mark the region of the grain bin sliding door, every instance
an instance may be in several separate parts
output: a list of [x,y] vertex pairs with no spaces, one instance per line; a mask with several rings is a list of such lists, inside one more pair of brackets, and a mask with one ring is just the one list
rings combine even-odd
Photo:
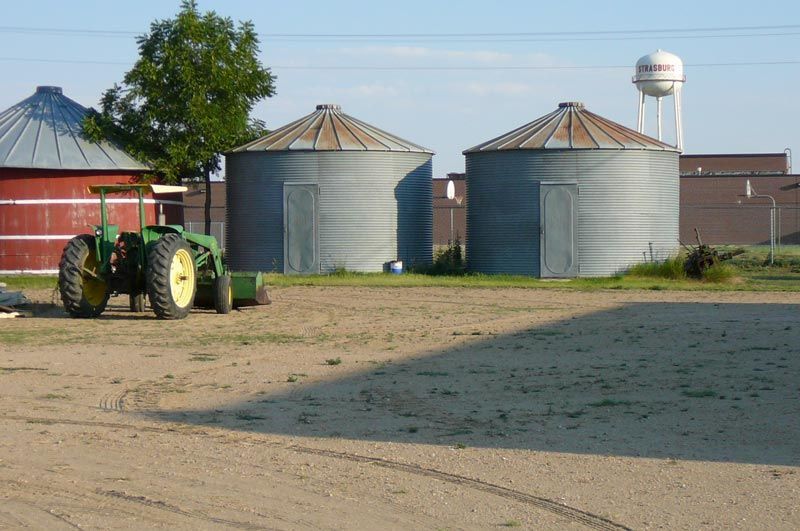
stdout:
[[542,278],[563,278],[576,277],[579,271],[578,248],[578,187],[576,183],[551,182],[540,182],[540,272]]
[[320,273],[318,218],[319,220],[319,187],[315,184],[298,184],[284,183],[283,211],[284,215],[284,274],[316,274]]

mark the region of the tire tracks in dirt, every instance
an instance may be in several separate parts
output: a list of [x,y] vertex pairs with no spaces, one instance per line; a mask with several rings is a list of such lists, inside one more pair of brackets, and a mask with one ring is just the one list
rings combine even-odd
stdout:
[[[353,462],[370,464],[412,475],[421,476],[469,488],[532,506],[593,529],[609,531],[631,531],[629,527],[597,514],[572,507],[547,498],[530,494],[478,479],[445,472],[435,469],[381,458],[297,445],[285,445],[280,443],[263,441],[253,438],[253,442],[298,453],[325,457]],[[57,425],[55,424],[123,429],[168,434],[188,434],[212,437],[218,436],[191,426],[176,424],[181,427],[141,426],[128,423],[96,421],[17,415],[0,415],[0,420]],[[187,511],[160,501],[112,490],[96,492],[104,496],[115,498],[166,511],[219,524],[248,529],[265,529],[251,524],[211,517],[192,511]]]
[[[38,489],[57,499],[66,499],[78,504],[69,506],[74,510],[101,513],[113,511],[132,516],[138,516],[141,510],[133,507],[144,506],[159,512],[169,513],[208,524],[216,524],[238,529],[257,530],[271,530],[272,528],[256,524],[218,517],[210,516],[199,510],[187,510],[166,502],[118,490],[106,490],[98,488],[93,492],[89,490],[77,494],[51,483],[43,484],[5,480],[5,484],[12,484],[21,492],[11,498],[17,503],[38,511],[62,522],[73,528],[82,529],[82,527],[63,514],[63,510],[47,509],[40,507],[33,499],[24,499],[34,497],[30,489]],[[166,523],[155,518],[157,523]],[[20,520],[12,514],[15,520]]]
[[106,395],[102,397],[98,407],[102,410],[107,411],[112,411],[123,412],[125,408],[125,399],[128,394],[128,390],[122,390],[124,391],[119,391]]

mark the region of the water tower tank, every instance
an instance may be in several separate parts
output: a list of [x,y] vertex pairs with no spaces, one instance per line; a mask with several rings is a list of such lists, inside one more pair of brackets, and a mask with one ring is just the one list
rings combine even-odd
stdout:
[[638,124],[637,131],[644,134],[645,110],[645,100],[647,96],[655,97],[657,106],[657,118],[658,140],[662,140],[662,98],[666,96],[673,96],[676,134],[675,139],[675,146],[682,151],[683,147],[682,121],[681,110],[681,98],[682,86],[686,80],[682,60],[676,55],[659,49],[655,52],[641,57],[637,62],[632,80],[639,92]]
[[651,97],[661,97],[672,95],[677,84],[685,82],[685,76],[683,70],[683,62],[678,56],[662,50],[658,50],[642,57],[636,62],[636,71],[632,81],[637,86],[638,90]]

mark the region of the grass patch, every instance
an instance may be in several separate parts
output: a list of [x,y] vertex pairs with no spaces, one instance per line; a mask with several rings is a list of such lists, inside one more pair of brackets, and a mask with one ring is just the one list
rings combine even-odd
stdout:
[[325,363],[330,366],[341,365],[342,361],[340,357],[335,357],[337,358],[333,358],[327,359],[326,358]]
[[625,400],[604,399],[596,402],[589,403],[588,406],[597,408],[602,407],[628,406],[633,404],[633,402]]
[[49,400],[57,400],[68,399],[69,397],[68,395],[53,393],[49,393],[47,394],[42,396],[41,398]]
[[515,528],[523,526],[522,525],[522,523],[516,520],[509,520],[499,525],[503,527]]
[[[787,269],[773,268],[746,270],[733,269],[742,282],[706,282],[685,278],[677,279],[630,275],[595,278],[579,278],[558,282],[550,282],[532,277],[511,275],[489,275],[477,273],[450,276],[446,275],[439,276],[413,273],[401,274],[341,272],[335,275],[311,275],[305,276],[270,273],[264,275],[264,282],[271,287],[314,286],[384,287],[407,288],[425,287],[545,289],[587,291],[610,290],[668,290],[693,291],[800,291],[800,267],[795,271]],[[295,341],[302,339],[284,336],[284,340]]]
[[684,267],[684,258],[680,256],[676,256],[668,259],[662,262],[649,262],[637,264],[628,269],[627,275],[635,277],[654,278],[677,280],[687,279]]
[[0,373],[8,372],[25,371],[45,371],[49,370],[45,368],[27,367],[23,366],[21,367],[0,367]]
[[5,276],[0,276],[0,282],[7,284],[9,291],[14,291],[28,289],[56,289],[58,281],[57,276],[51,275],[7,275]]
[[448,372],[436,371],[420,371],[415,374],[422,376],[428,376],[435,377],[444,376],[448,376],[449,374]]
[[211,343],[237,343],[243,345],[261,344],[265,343],[282,344],[303,341],[304,337],[288,334],[265,332],[267,333],[249,334],[238,333],[232,334],[209,334],[200,337],[206,344]]
[[718,396],[716,392],[710,389],[702,389],[700,390],[685,390],[681,393],[685,396],[695,398],[705,398]]
[[719,283],[724,283],[733,281],[737,276],[737,269],[730,265],[724,263],[720,263],[712,266],[704,271],[703,270],[702,278],[704,282]]
[[235,415],[238,420],[249,421],[262,420],[266,419],[266,417],[258,415],[251,414],[247,412],[240,412]]
[[218,356],[212,355],[205,355],[197,354],[189,358],[189,361],[208,362],[216,361],[218,358]]

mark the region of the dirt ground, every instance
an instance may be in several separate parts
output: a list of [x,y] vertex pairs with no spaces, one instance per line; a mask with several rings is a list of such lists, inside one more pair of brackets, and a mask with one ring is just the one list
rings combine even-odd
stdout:
[[[535,529],[728,529],[800,529],[800,320],[800,295],[787,293],[717,293],[606,291],[295,287],[272,290],[273,305],[220,315],[198,310],[179,323],[158,321],[150,313],[130,314],[126,298],[113,299],[108,311],[97,320],[69,320],[58,308],[40,304],[35,318],[0,320],[0,528],[83,529],[138,528],[356,529],[478,529],[515,527]],[[28,295],[42,304],[52,300],[52,293],[32,290]]]

